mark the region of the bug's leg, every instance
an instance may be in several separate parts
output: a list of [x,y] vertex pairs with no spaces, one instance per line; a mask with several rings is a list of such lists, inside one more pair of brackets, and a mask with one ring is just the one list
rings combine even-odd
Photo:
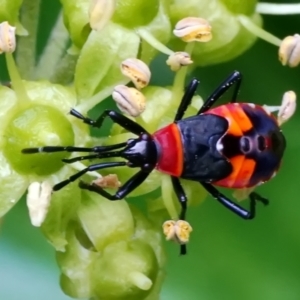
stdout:
[[113,122],[118,124],[125,129],[137,135],[139,135],[143,133],[148,133],[143,127],[125,116],[113,110],[106,110],[95,120],[85,117],[79,113],[79,112],[74,109],[71,109],[70,114],[80,119],[85,123],[90,125],[94,127],[100,128],[102,126],[103,122],[106,117],[109,117]]
[[[187,198],[183,188],[181,184],[179,179],[177,177],[171,176],[173,187],[176,195],[180,203],[181,207],[181,212],[179,218],[181,220],[185,220],[186,213],[187,207]],[[187,254],[187,249],[185,244],[181,244],[183,245],[180,245],[180,255],[184,255]]]
[[200,114],[210,109],[213,104],[230,88],[231,88],[233,84],[235,84],[234,91],[232,97],[231,102],[236,102],[237,95],[239,91],[242,79],[242,76],[240,72],[236,71],[235,71],[227,77],[207,99],[202,106],[198,112],[198,114]]
[[48,146],[32,148],[28,148],[22,149],[22,153],[27,154],[39,153],[44,152],[44,153],[63,152],[94,152],[99,153],[113,150],[121,148],[126,146],[128,144],[125,142],[121,143],[107,146],[98,146],[90,148],[83,147],[63,146]]
[[196,78],[192,79],[185,91],[185,92],[181,100],[181,102],[177,110],[176,116],[175,117],[174,122],[178,121],[182,119],[184,114],[186,110],[190,104],[195,93],[197,89],[199,82]]
[[53,186],[53,191],[57,191],[61,189],[70,183],[74,181],[86,173],[90,171],[94,171],[102,169],[107,168],[122,166],[126,166],[128,164],[125,162],[108,162],[106,163],[100,163],[91,165],[75,174],[71,176],[67,179]]
[[255,217],[256,209],[256,202],[259,201],[266,205],[268,204],[268,200],[260,196],[256,193],[252,192],[249,196],[250,200],[250,204],[249,211],[240,206],[232,201],[224,195],[221,193],[214,187],[211,184],[207,183],[200,182],[203,186],[212,196],[214,198],[227,208],[239,216],[244,219],[252,219]]
[[178,178],[173,176],[171,176],[173,187],[176,195],[180,203],[181,207],[181,212],[179,218],[181,220],[185,220],[185,218],[187,207],[187,198],[183,188]]
[[97,154],[82,156],[75,157],[68,159],[62,159],[63,162],[68,163],[73,163],[79,161],[91,159],[96,159],[116,157],[120,157],[121,155],[121,151],[113,151],[111,152],[97,153]]
[[95,192],[101,195],[109,200],[119,200],[124,198],[141,184],[142,184],[145,179],[149,176],[150,172],[146,172],[142,170],[141,170],[134,175],[126,182],[122,185],[114,195],[109,194],[109,193],[99,186],[95,184],[91,184],[81,181],[80,180],[79,186],[80,188]]

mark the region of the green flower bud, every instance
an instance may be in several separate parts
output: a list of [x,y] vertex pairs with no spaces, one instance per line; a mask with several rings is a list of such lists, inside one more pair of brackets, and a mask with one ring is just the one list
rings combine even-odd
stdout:
[[[209,21],[212,27],[212,31],[213,39],[207,43],[196,43],[193,52],[193,60],[196,65],[204,65],[220,63],[234,58],[242,53],[252,45],[256,41],[256,36],[255,36],[243,28],[236,16],[236,13],[243,13],[252,11],[253,4],[252,0],[248,5],[245,0],[237,6],[233,5],[237,1],[226,1],[227,8],[221,1],[214,0],[200,1],[191,0],[183,7],[181,1],[175,1],[175,2],[171,9],[171,16],[172,24],[176,24],[180,20],[188,16],[196,15],[206,19]],[[184,42],[174,38],[171,43],[173,48],[179,50],[184,48]],[[258,14],[254,14],[249,16],[255,24],[261,26],[261,19]],[[234,7],[234,11],[233,12],[228,9]],[[210,17],[213,15],[213,19]]]
[[75,86],[78,97],[81,101],[89,98],[99,91],[110,88],[111,86],[111,91],[115,85],[127,83],[128,81],[122,74],[120,71],[120,66],[122,61],[130,57],[136,57],[139,49],[140,40],[137,34],[118,25],[110,23],[100,31],[92,31],[83,47],[76,67],[75,78]]
[[143,1],[145,0],[118,0],[116,3],[116,10],[112,20],[117,23],[129,28],[134,28],[146,25],[152,21],[158,12],[159,6],[159,0]]
[[23,0],[1,0],[0,3],[0,23],[6,21],[11,25],[17,27],[17,34],[22,35],[27,35],[27,32],[19,22],[18,15],[19,17],[19,11],[22,4]]
[[66,27],[69,32],[72,41],[80,50],[85,42],[91,30],[89,23],[89,16],[88,12],[90,3],[90,0],[60,0],[63,7],[64,18],[64,22]]
[[147,244],[138,240],[134,240],[129,242],[119,242],[108,245],[103,251],[101,256],[95,260],[94,266],[92,274],[94,290],[95,294],[98,299],[139,300],[144,299],[150,292],[158,272],[158,264],[153,249]]
[[[161,270],[165,262],[165,258],[162,246],[161,227],[154,226],[134,207],[129,208],[127,201],[119,201],[111,202],[93,193],[83,192],[83,200],[78,211],[80,223],[70,221],[65,229],[65,236],[67,244],[63,252],[57,252],[57,261],[61,270],[61,285],[64,292],[70,296],[77,298],[114,299],[144,299],[148,295],[158,294],[163,278]],[[48,223],[54,222],[53,217]],[[66,199],[59,199],[65,202]]]
[[258,1],[256,0],[246,0],[248,1],[240,0],[220,0],[227,8],[229,11],[235,14],[239,14],[252,15],[254,12],[255,14],[255,8]]
[[66,294],[74,298],[90,298],[93,294],[91,276],[90,276],[95,260],[99,255],[99,253],[92,250],[89,244],[84,242],[84,234],[76,222],[69,223],[66,233],[66,238],[68,242],[64,252],[56,252],[56,258],[62,273],[60,279],[60,283],[63,290]]
[[49,106],[41,105],[35,105],[17,112],[10,121],[4,132],[6,139],[3,152],[6,157],[15,170],[23,174],[28,174],[47,175],[55,172],[62,167],[61,159],[65,157],[65,153],[45,154],[46,153],[27,156],[25,157],[21,149],[46,145],[72,145],[74,142],[74,135],[71,124],[61,112]]
[[80,222],[86,233],[96,249],[100,251],[109,244],[117,240],[127,240],[133,235],[134,229],[134,224],[130,210],[126,201],[110,201],[94,193],[85,192],[81,205],[78,210],[78,214]]
[[135,238],[144,242],[150,245],[154,251],[156,255],[157,260],[160,267],[164,266],[166,259],[162,241],[161,227],[161,223],[157,222],[151,222],[145,217],[143,213],[134,206],[130,204],[130,209],[132,213],[134,219],[135,225],[135,235],[134,233]]
[[[67,229],[70,222],[71,221],[77,218],[77,212],[80,204],[81,198],[81,191],[79,188],[77,183],[73,183],[68,185],[63,189],[59,191],[52,194],[50,206],[45,220],[42,225],[42,229],[43,233],[51,244],[52,244],[57,251],[65,251],[65,248],[69,241],[67,234]],[[56,175],[59,179],[67,177],[75,173],[70,167],[67,172],[65,167]]]
[[[4,124],[4,136],[3,141],[4,147],[3,151],[6,158],[16,171],[23,174],[49,175],[59,170],[63,166],[61,159],[66,157],[66,153],[39,153],[31,155],[26,155],[21,152],[23,148],[40,147],[47,145],[53,146],[60,145],[84,145],[90,138],[87,133],[89,129],[83,123],[73,117],[68,115],[70,108],[75,106],[76,99],[72,90],[58,85],[54,85],[48,82],[23,82],[29,101],[31,102],[24,104],[18,95],[18,101],[8,112]],[[73,135],[76,130],[76,136]]]

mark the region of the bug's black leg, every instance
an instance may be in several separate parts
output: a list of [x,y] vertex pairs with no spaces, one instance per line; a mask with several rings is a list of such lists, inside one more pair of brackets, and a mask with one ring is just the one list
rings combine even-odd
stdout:
[[179,218],[181,220],[185,220],[186,211],[187,209],[187,198],[180,182],[178,178],[173,176],[171,176],[173,187],[176,195],[180,203],[181,207],[181,212]]
[[242,76],[240,72],[236,71],[233,72],[233,73],[229,75],[227,79],[220,84],[217,88],[207,99],[202,106],[198,112],[198,114],[200,114],[210,109],[213,104],[234,84],[236,84],[234,88],[234,91],[232,97],[231,102],[236,102],[237,94],[238,94],[242,79]]
[[63,152],[96,152],[96,153],[108,151],[121,148],[126,146],[128,144],[125,142],[117,144],[106,146],[98,146],[90,148],[83,147],[63,146],[48,146],[33,148],[28,148],[22,149],[22,153],[27,154],[39,153],[44,152],[44,153]]
[[148,133],[142,126],[131,120],[125,116],[113,110],[106,110],[95,120],[85,117],[78,112],[74,109],[71,109],[70,114],[80,119],[85,123],[90,125],[94,127],[100,128],[105,118],[108,117],[114,122],[118,124],[122,127],[128,131],[133,133],[137,135],[139,135],[143,133]]
[[72,158],[68,159],[62,159],[63,162],[68,163],[72,163],[78,161],[86,160],[90,159],[94,159],[99,158],[97,159],[105,158],[116,157],[120,157],[121,155],[121,151],[113,151],[111,152],[97,153],[97,154],[82,156]]
[[232,201],[224,195],[221,193],[214,187],[211,184],[207,183],[200,182],[203,186],[212,196],[214,198],[227,208],[239,216],[244,219],[252,219],[255,217],[256,209],[256,202],[259,201],[266,205],[268,204],[268,200],[260,196],[256,193],[251,193],[249,196],[250,200],[250,204],[249,211],[248,211],[242,207]]
[[123,185],[122,185],[114,195],[109,194],[109,193],[99,186],[95,184],[91,184],[81,181],[80,180],[79,186],[80,188],[95,192],[110,200],[119,200],[124,198],[125,197],[135,189],[148,177],[150,173],[142,170],[141,170],[134,175]]
[[196,78],[192,79],[187,88],[181,100],[181,102],[177,110],[176,116],[175,117],[174,122],[178,121],[182,119],[185,112],[187,108],[190,104],[195,93],[197,89],[199,82]]
[[[184,190],[181,184],[179,179],[177,177],[171,176],[173,187],[176,195],[180,203],[181,207],[181,212],[179,218],[181,220],[185,220],[186,213],[187,207],[187,198],[185,194]],[[187,254],[187,249],[185,244],[181,245],[180,246],[180,255],[184,255]]]
[[67,179],[53,186],[53,191],[57,191],[61,189],[70,183],[74,181],[86,173],[90,171],[100,170],[101,169],[115,167],[121,166],[125,166],[128,164],[125,162],[106,162],[108,163],[103,163],[95,164],[91,165],[75,174],[71,176]]

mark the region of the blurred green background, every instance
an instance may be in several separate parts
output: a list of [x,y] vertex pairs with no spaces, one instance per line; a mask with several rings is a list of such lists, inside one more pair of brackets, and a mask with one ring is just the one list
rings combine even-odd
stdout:
[[[189,209],[189,219],[194,229],[189,247],[189,254],[184,257],[178,257],[178,248],[171,243],[166,244],[168,259],[166,269],[166,279],[161,295],[162,300],[202,299],[209,300],[227,299],[234,300],[245,299],[296,300],[300,299],[300,144],[300,114],[299,109],[292,120],[282,127],[288,143],[282,167],[278,175],[271,181],[258,189],[259,193],[270,199],[271,204],[268,208],[258,204],[256,220],[245,222],[223,208],[210,197],[200,207]],[[0,300],[18,300],[22,299],[43,300],[53,299],[57,300],[70,299],[61,292],[59,285],[59,271],[56,265],[54,251],[47,243],[38,229],[31,227],[24,199],[5,217],[0,233]],[[258,41],[253,47],[240,57],[228,63],[199,69],[194,73],[201,81],[199,92],[204,97],[208,95],[228,73],[235,69],[243,72],[244,78],[239,98],[243,101],[264,104],[279,104],[283,93],[288,90],[293,90],[300,96],[300,67],[293,69],[281,66],[277,57],[277,48],[262,41]],[[264,16],[264,28],[281,38],[296,33],[300,27],[300,16]],[[39,34],[39,51],[42,49],[59,7],[58,0],[42,0],[41,17],[43,24]],[[152,66],[153,84],[163,85],[172,83],[172,76],[162,60],[158,59]],[[0,62],[0,80],[7,80],[4,61],[2,56]],[[231,191],[226,191],[227,195],[231,196]]]

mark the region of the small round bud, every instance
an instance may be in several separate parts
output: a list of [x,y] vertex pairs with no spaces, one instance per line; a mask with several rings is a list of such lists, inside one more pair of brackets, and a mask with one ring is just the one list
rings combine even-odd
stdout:
[[289,119],[294,113],[296,109],[296,96],[295,92],[291,91],[287,91],[289,92],[285,92],[283,96],[282,103],[278,112],[277,118],[278,120],[279,125],[281,125]]
[[188,222],[181,220],[176,221],[170,220],[163,223],[163,231],[166,237],[166,240],[172,240],[179,244],[185,244],[189,242],[189,238],[191,231],[192,233],[192,228]]
[[189,54],[185,52],[176,52],[169,56],[169,57],[167,61],[166,62],[167,65],[170,66],[171,70],[175,72],[179,70],[182,66],[186,66],[193,63],[193,62],[191,59]]
[[180,38],[184,41],[187,42],[191,42],[195,41],[200,42],[207,42],[211,40],[212,38],[211,27],[208,21],[202,18],[190,17],[188,17],[181,20],[175,25],[175,29],[173,31],[174,35]]
[[121,186],[121,182],[118,180],[118,176],[115,174],[110,174],[106,176],[104,176],[93,181],[92,184],[96,185],[102,188],[111,188],[116,189],[120,187]]
[[149,67],[142,61],[138,59],[134,58],[128,58],[121,63],[121,72],[133,82],[136,88],[141,89],[148,85],[149,82],[151,77],[151,73]]
[[93,0],[90,2],[89,13],[90,25],[92,29],[97,30],[101,30],[108,22],[111,18],[115,10],[116,5],[115,0]]
[[33,226],[35,226],[40,227],[45,219],[45,218],[47,214],[51,199],[52,187],[49,182],[45,181],[41,184],[37,182],[32,182],[28,188],[27,201],[27,206],[29,210],[30,219]]
[[137,89],[128,87],[123,85],[119,85],[114,88],[113,94],[112,92],[112,97],[115,101],[118,107],[122,112],[134,117],[138,116],[145,110],[146,102],[145,96],[139,91]]
[[15,33],[16,27],[14,27],[10,26],[8,22],[2,22],[0,25],[0,54],[5,52],[6,53],[13,53],[15,50],[16,46],[16,42]]
[[288,36],[282,40],[281,44],[279,48],[279,59],[282,64],[282,65],[286,66],[287,65],[291,67],[297,67],[300,62],[300,35],[298,34],[293,35],[295,36]]

